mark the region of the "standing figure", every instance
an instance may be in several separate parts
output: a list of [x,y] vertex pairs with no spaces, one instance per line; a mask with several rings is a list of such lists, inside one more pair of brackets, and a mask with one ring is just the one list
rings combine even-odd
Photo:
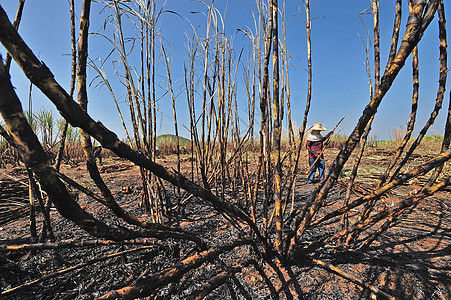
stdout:
[[308,183],[315,183],[314,178],[317,169],[319,172],[319,181],[323,180],[324,176],[325,162],[322,151],[324,146],[323,142],[325,138],[321,135],[321,131],[327,130],[323,127],[322,127],[321,123],[314,123],[314,124],[307,138],[306,147],[308,151],[309,158],[309,162],[310,170],[308,174]]
[[100,146],[96,146],[95,148],[94,146],[93,152],[94,158],[98,158],[99,160],[99,164],[102,165],[102,159],[101,155],[102,147]]

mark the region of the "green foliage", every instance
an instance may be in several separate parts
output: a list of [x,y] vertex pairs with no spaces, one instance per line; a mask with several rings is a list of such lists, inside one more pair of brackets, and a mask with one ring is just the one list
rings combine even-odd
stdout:
[[428,135],[423,138],[424,141],[433,142],[439,142],[441,143],[443,141],[444,137],[444,135]]
[[[165,154],[165,155],[173,153],[173,150],[177,148],[177,143],[176,136],[171,134],[163,134],[165,135],[160,135],[156,137],[156,143],[160,150],[161,154]],[[187,147],[187,148],[191,153],[191,142],[189,139],[182,137],[179,136],[180,153],[183,153],[183,147]]]
[[[156,140],[157,144],[169,144],[174,143],[175,146],[176,140],[176,136],[171,134],[164,134],[156,137]],[[190,143],[190,140],[186,138],[179,136],[179,138],[180,144],[185,143]]]
[[40,134],[41,142],[48,147],[52,147],[55,145],[57,137],[54,133],[57,125],[56,119],[53,114],[51,110],[42,110],[35,116],[37,123],[37,133]]
[[[60,144],[61,135],[64,125],[64,120],[56,117],[51,111],[43,110],[36,114],[32,114],[27,111],[24,112],[27,120],[40,141],[44,149],[51,158],[55,158]],[[85,158],[81,144],[81,133],[79,128],[74,128],[69,125],[67,131],[66,141],[63,158],[67,161],[76,162]],[[18,157],[17,151],[12,147],[9,144],[5,139],[0,136],[0,152],[1,156],[0,161],[0,167],[17,163]]]

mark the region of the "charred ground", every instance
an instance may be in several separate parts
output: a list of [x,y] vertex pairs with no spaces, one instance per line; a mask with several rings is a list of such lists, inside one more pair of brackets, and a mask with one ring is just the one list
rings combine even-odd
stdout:
[[[135,284],[141,278],[171,267],[197,251],[194,243],[174,240],[146,240],[147,244],[156,243],[142,250],[121,255],[91,264],[92,259],[144,246],[123,243],[108,245],[61,246],[66,242],[72,241],[77,243],[93,241],[92,237],[69,221],[61,217],[56,210],[51,209],[52,226],[56,236],[57,249],[25,251],[3,251],[0,260],[0,284],[3,291],[41,278],[49,274],[84,263],[88,265],[22,289],[6,297],[12,299],[91,299],[102,295],[112,290]],[[319,260],[334,266],[371,286],[384,290],[398,299],[449,299],[451,295],[451,211],[449,199],[449,191],[445,190],[428,197],[406,213],[364,253],[331,245],[309,255],[309,259]],[[286,282],[268,264],[259,272],[256,266],[247,265],[205,298],[209,299],[259,299],[288,298],[283,289],[297,289],[304,299],[369,299],[372,294],[369,289],[363,288],[354,282],[306,260],[292,262],[293,276],[298,280],[296,285],[290,284],[290,276],[284,275]],[[165,212],[165,224],[179,226],[195,234],[208,242],[209,247],[215,247],[239,238],[242,233],[213,208],[202,200],[182,193],[180,209],[175,206]],[[20,167],[3,171],[1,204],[3,209],[0,235],[1,245],[20,245],[29,243],[29,224],[24,170]],[[160,299],[178,299],[186,297],[220,273],[253,257],[258,260],[249,245],[223,254],[184,275],[181,279],[155,291],[151,298]],[[142,216],[139,168],[126,161],[110,158],[101,168],[102,175],[113,192],[118,203],[128,211]],[[81,206],[100,220],[115,226],[131,226],[112,215],[107,208],[72,188]],[[340,229],[343,222],[335,219],[320,226],[311,228],[305,234],[303,243],[305,247]],[[323,215],[340,207],[346,188],[344,179],[332,191],[319,216]],[[300,210],[316,185],[307,185],[302,177],[297,183],[294,206]],[[89,189],[93,186],[83,166],[75,167],[64,166],[63,172]],[[417,187],[414,182],[391,193],[379,205],[393,206]],[[374,167],[374,159],[387,155],[381,150],[375,149],[372,158],[365,161],[367,168]],[[371,186],[369,181],[359,183],[354,190],[355,195],[364,194]],[[167,199],[176,204],[176,190],[169,186],[165,191]],[[173,164],[175,157],[159,158],[162,163]],[[11,215],[5,220],[6,212],[12,212],[13,205],[19,208],[16,215]],[[182,167],[188,172],[190,165],[187,159]],[[228,200],[238,205],[243,205],[230,196]],[[350,214],[350,219],[358,215],[355,211]],[[378,164],[383,167],[384,161],[379,159]],[[12,177],[23,180],[23,184],[16,181]],[[419,161],[429,159],[420,156]],[[40,216],[37,224],[43,223]]]

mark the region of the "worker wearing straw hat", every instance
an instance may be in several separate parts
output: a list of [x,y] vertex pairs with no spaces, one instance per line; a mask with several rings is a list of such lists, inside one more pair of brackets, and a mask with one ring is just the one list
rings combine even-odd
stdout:
[[317,169],[319,172],[319,181],[323,180],[324,176],[325,162],[322,151],[323,151],[323,144],[324,138],[321,134],[321,131],[325,131],[327,129],[323,127],[321,123],[315,123],[311,128],[309,133],[307,137],[306,147],[308,151],[309,158],[309,162],[310,170],[308,174],[308,183],[315,183],[314,178]]

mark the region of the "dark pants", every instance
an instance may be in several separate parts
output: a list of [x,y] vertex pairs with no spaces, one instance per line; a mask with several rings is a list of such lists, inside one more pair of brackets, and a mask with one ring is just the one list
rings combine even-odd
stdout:
[[311,168],[308,175],[308,181],[313,183],[315,175],[317,169],[319,172],[319,179],[320,181],[323,180],[324,176],[325,162],[325,160],[321,158],[318,159],[313,167],[312,166],[314,163],[316,159],[317,158],[309,158],[309,165]]
[[96,152],[94,152],[94,158],[98,158],[99,160],[99,164],[102,165],[102,158],[100,153]]

